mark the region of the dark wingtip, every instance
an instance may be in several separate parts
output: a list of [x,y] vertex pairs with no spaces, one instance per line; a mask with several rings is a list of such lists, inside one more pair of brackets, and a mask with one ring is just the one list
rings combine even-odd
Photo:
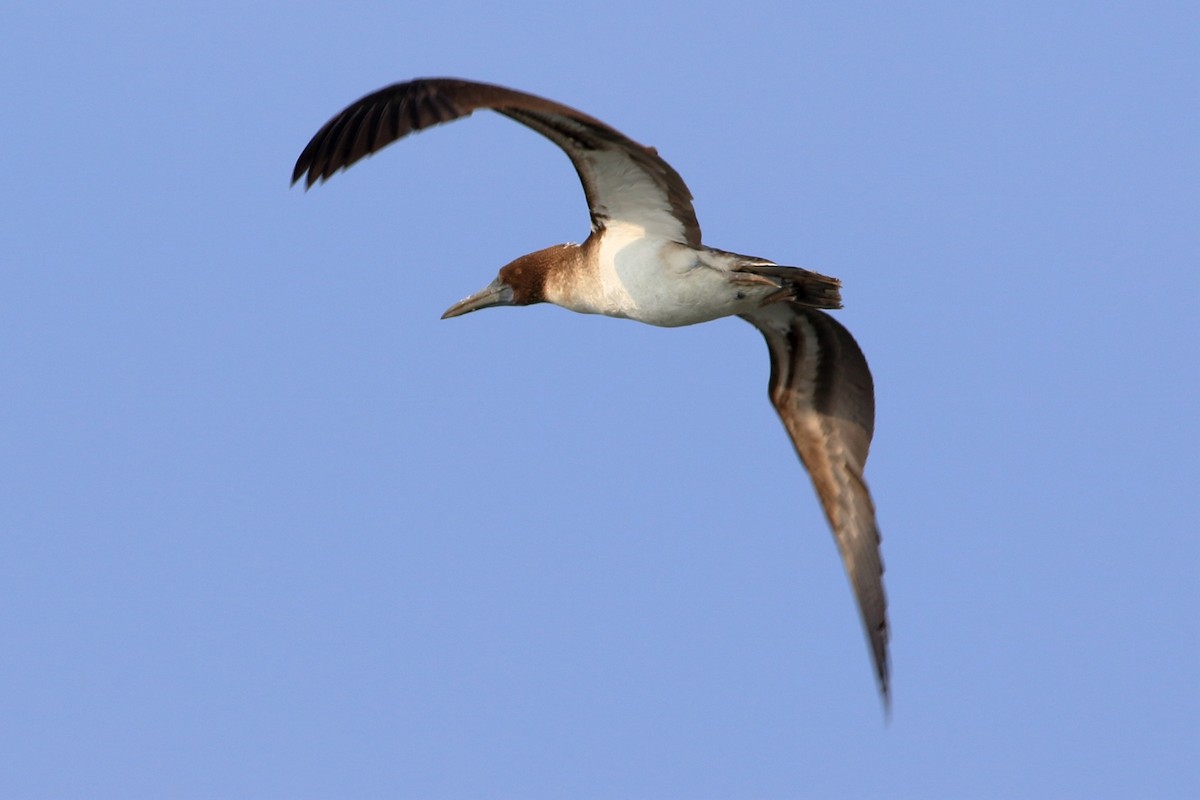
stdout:
[[[298,160],[294,167],[289,187],[293,186],[303,178],[306,172],[310,172],[312,164],[304,157],[307,155],[307,149]],[[314,181],[311,172],[305,186],[305,190],[311,187]]]
[[293,169],[290,185],[294,186],[303,179],[305,192],[319,181],[327,180],[329,174],[322,174],[322,170],[316,165],[314,152],[317,137],[314,137],[299,157]]
[[879,688],[884,710],[885,718],[890,723],[892,710],[890,689],[889,672],[886,662],[879,674]]

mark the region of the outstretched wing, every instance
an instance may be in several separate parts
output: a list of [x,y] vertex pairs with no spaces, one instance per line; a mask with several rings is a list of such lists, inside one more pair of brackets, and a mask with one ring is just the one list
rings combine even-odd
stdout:
[[697,247],[701,238],[689,191],[680,175],[651,148],[642,146],[602,122],[569,107],[539,97],[494,85],[442,77],[395,84],[359,99],[326,123],[315,135],[299,157],[293,173],[293,183],[304,177],[307,188],[412,132],[467,116],[479,109],[491,109],[521,123],[546,136],[567,154],[581,179],[590,211],[593,230],[598,231],[610,224],[627,224],[642,227],[649,234]]
[[812,480],[831,527],[858,603],[872,652],[880,688],[886,703],[889,696],[888,628],[879,535],[873,503],[863,473],[874,428],[874,384],[864,356],[850,333],[827,313],[783,301],[742,316],[757,327],[765,337],[772,360],[768,394]]

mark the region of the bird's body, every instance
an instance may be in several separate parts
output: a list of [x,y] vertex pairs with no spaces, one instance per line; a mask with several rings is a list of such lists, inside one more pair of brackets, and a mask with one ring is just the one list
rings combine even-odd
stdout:
[[697,248],[652,236],[631,226],[617,226],[581,245],[565,244],[525,256],[522,264],[534,269],[543,262],[549,266],[544,291],[546,301],[576,312],[624,318],[662,327],[679,327],[756,311],[766,299],[780,291],[781,284],[747,271],[743,268],[776,266],[770,262],[704,247]]
[[353,103],[320,129],[300,156],[292,176],[310,186],[412,132],[487,108],[512,118],[553,140],[570,158],[582,182],[591,215],[592,232],[582,244],[559,244],[521,257],[506,265],[488,287],[447,309],[446,318],[493,306],[548,302],[576,312],[624,318],[666,328],[690,325],[738,315],[762,331],[772,360],[768,393],[813,481],[841,553],[862,613],[882,694],[888,700],[887,617],[875,509],[862,475],[874,426],[874,387],[865,359],[849,332],[821,309],[840,308],[839,281],[814,272],[704,246],[687,187],[680,176],[651,148],[642,146],[598,120],[561,104],[499,86],[452,79],[422,79],[390,86]]

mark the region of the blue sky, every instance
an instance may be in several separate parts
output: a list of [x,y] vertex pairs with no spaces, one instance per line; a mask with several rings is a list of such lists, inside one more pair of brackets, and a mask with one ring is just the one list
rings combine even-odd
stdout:
[[[1186,3],[656,4],[271,3],[12,5],[0,27],[5,159],[0,246],[0,795],[13,798],[406,797],[420,798],[1183,797],[1200,793],[1197,363],[1200,239],[1200,14]],[[309,193],[287,187],[294,158],[323,121],[368,90],[419,75],[455,75],[511,85],[577,106],[657,149],[688,179],[707,243],[833,274],[844,280],[844,321],[867,352],[877,382],[878,426],[867,473],[879,509],[893,628],[894,710],[884,722],[852,597],[812,491],[766,398],[767,355],[757,332],[737,319],[671,331],[540,307],[437,319],[517,254],[587,235],[587,213],[571,166],[549,142],[486,113],[405,141]]]

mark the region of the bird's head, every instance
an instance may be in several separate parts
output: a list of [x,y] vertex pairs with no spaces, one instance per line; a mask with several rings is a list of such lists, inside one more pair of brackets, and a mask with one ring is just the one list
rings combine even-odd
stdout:
[[547,301],[547,284],[552,277],[568,270],[575,264],[577,246],[564,244],[555,246],[519,257],[502,268],[495,280],[482,290],[453,305],[442,315],[444,319],[495,306],[523,306]]

